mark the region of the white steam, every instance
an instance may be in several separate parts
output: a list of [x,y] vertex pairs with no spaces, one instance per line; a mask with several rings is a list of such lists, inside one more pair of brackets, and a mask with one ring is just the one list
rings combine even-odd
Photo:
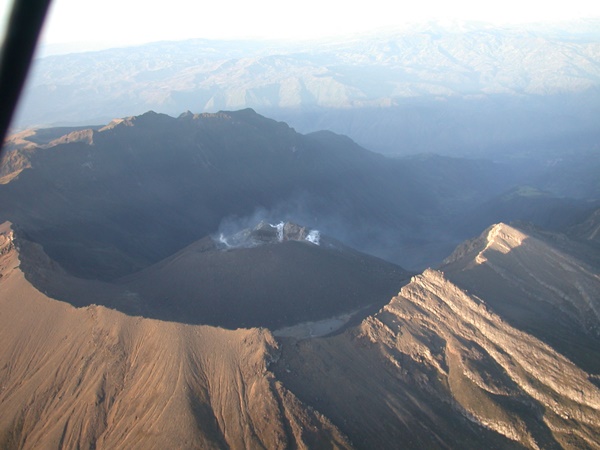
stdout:
[[312,230],[306,235],[305,240],[311,243],[316,245],[320,245],[320,232],[317,230]]
[[226,250],[240,248],[250,248],[270,243],[280,243],[291,240],[296,241],[304,241],[319,246],[320,244],[321,235],[319,230],[311,229],[289,222],[283,221],[273,224],[266,221],[262,221],[257,225],[242,229],[236,229],[232,227],[226,228],[221,230],[212,236],[213,241],[219,249]]
[[275,225],[271,224],[270,225],[270,226],[277,229],[277,238],[279,242],[283,242],[284,236],[284,228],[285,224],[283,221]]
[[227,239],[223,233],[220,233],[219,237],[218,238],[218,243],[223,245],[227,248],[231,248],[232,246],[232,245],[228,243]]

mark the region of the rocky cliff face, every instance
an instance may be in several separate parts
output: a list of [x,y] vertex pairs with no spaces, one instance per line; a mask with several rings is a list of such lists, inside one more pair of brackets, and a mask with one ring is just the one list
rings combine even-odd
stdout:
[[497,224],[486,231],[478,238],[459,247],[441,269],[450,280],[482,299],[508,322],[532,334],[555,347],[574,361],[595,372],[600,372],[600,346],[600,279],[598,267],[591,264],[587,252],[597,253],[592,244],[582,247],[580,242],[571,241],[564,235],[523,230],[503,224]]
[[[398,353],[421,366],[421,371],[434,375],[467,417],[490,429],[532,448],[544,448],[553,441],[567,442],[574,437],[589,446],[595,442],[594,433],[587,432],[588,426],[597,431],[600,424],[600,390],[588,380],[588,374],[544,343],[528,334],[513,328],[492,311],[483,300],[459,288],[437,271],[429,270],[414,278],[382,312],[364,322],[361,330],[369,340],[379,346],[392,364],[402,366]],[[566,433],[572,420],[582,425],[580,429]],[[534,424],[533,418],[540,412],[544,423]]]
[[540,448],[597,448],[600,429],[600,391],[598,387],[599,340],[596,334],[598,298],[594,293],[600,286],[597,270],[516,228],[499,223],[487,230],[482,236],[459,247],[442,271],[428,270],[414,278],[378,313],[365,319],[360,326],[336,337],[299,342],[285,341],[277,375],[303,399],[310,399],[359,446],[391,448],[400,439],[411,448],[422,446],[476,448],[486,446]]

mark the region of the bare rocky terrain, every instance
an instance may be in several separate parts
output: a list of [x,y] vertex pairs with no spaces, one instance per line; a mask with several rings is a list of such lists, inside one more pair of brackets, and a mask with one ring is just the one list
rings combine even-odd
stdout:
[[84,448],[89,449],[140,448],[287,448],[291,446],[302,448],[349,448],[350,444],[341,432],[323,415],[304,404],[275,378],[269,367],[278,354],[278,344],[267,329],[226,330],[208,326],[195,326],[129,316],[101,306],[78,308],[52,299],[35,289],[27,280],[20,267],[18,242],[13,242],[9,224],[4,224],[1,231],[2,247],[0,289],[0,340],[2,344],[0,355],[0,448]]
[[[174,117],[153,113],[116,120],[101,128],[32,130],[9,138],[0,187],[0,219],[0,257],[0,448],[412,448],[461,448],[600,449],[600,276],[599,217],[595,201],[554,198],[533,188],[512,186],[500,164],[427,155],[396,159],[368,152],[346,137],[324,132],[301,135],[285,124],[247,110]],[[372,254],[395,255],[395,260],[440,262],[439,254],[470,229],[463,224],[471,217],[480,217],[482,234],[459,245],[437,268],[411,272]],[[498,201],[507,208],[503,214],[515,219],[537,218],[537,223],[489,221]],[[544,220],[556,225],[552,230],[539,227]]]
[[[20,260],[23,250],[36,257],[5,222],[1,230],[0,334],[3,345],[0,354],[0,445],[4,448],[250,448],[396,448],[400,441],[405,448],[600,448],[600,415],[598,311],[599,270],[523,230],[500,223],[458,249],[440,270],[429,269],[413,278],[382,309],[336,335],[310,338],[275,337],[269,328],[243,328],[235,330],[150,319],[95,305],[77,308],[49,297],[30,284]],[[554,345],[556,336],[567,336],[572,347]],[[542,334],[534,310],[547,328]],[[585,358],[578,346],[588,346]],[[568,246],[569,239],[563,236],[561,246]],[[479,271],[490,272],[483,280]]]
[[[365,319],[360,325],[334,337],[297,341],[283,339],[283,352],[274,372],[305,401],[311,401],[346,432],[354,444],[362,448],[394,448],[394,443],[402,442],[409,448],[482,448],[599,448],[600,415],[598,315],[594,312],[598,307],[599,270],[569,257],[515,228],[499,223],[488,230],[476,241],[457,251],[450,264],[438,271],[430,269],[415,277],[379,312]],[[562,342],[560,353],[547,343],[560,336],[569,340],[570,348]],[[503,278],[500,282],[481,277],[481,271],[490,271]],[[543,298],[532,298],[530,290],[545,289]],[[533,258],[523,262],[523,252]],[[537,311],[538,317],[522,312]],[[572,320],[569,313],[579,317],[579,321]],[[565,267],[551,267],[560,261]],[[566,292],[567,286],[580,289]],[[513,270],[510,275],[499,267]]]

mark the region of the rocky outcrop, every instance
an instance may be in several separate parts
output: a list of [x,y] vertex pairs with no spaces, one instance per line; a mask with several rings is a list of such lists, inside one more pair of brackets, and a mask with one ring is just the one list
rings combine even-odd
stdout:
[[[403,360],[396,354],[405,355],[422,367],[421,371],[434,371],[446,383],[452,397],[470,418],[491,429],[533,448],[546,448],[545,437],[535,434],[539,431],[527,423],[537,411],[543,411],[543,422],[557,441],[568,442],[570,438],[564,431],[570,427],[573,435],[589,446],[596,445],[595,436],[589,429],[600,430],[600,390],[588,380],[588,374],[549,346],[534,337],[512,327],[491,311],[481,299],[462,290],[446,279],[441,272],[428,270],[411,281],[389,305],[362,325],[362,331],[372,342],[380,345],[384,354],[401,369]],[[516,412],[520,406],[525,414]]]
[[591,380],[591,375],[539,339],[510,325],[490,309],[484,300],[456,286],[439,271],[427,270],[405,286],[395,298],[378,313],[364,320],[359,327],[333,337],[300,341],[283,340],[282,356],[275,369],[275,374],[303,400],[311,403],[325,414],[361,448],[394,448],[397,442],[404,442],[408,448],[595,448],[600,445],[600,390]]
[[392,448],[395,442],[408,442],[409,448],[550,448],[598,448],[600,444],[599,342],[594,333],[596,319],[594,313],[600,281],[592,269],[571,255],[563,253],[549,243],[511,226],[497,223],[476,239],[460,246],[441,271],[430,269],[415,277],[379,312],[365,319],[360,326],[337,336],[303,341],[283,340],[283,351],[276,374],[304,401],[310,400],[362,448]]
[[86,129],[82,130],[74,131],[63,136],[50,142],[48,145],[50,147],[62,144],[65,144],[77,142],[81,142],[87,145],[93,145],[94,141],[94,135],[95,131],[91,129]]
[[592,247],[581,247],[580,243],[571,241],[564,235],[538,233],[498,223],[487,230],[478,238],[458,248],[441,269],[449,280],[473,294],[485,300],[486,304],[510,323],[533,334],[594,373],[600,372],[600,271],[586,262],[589,252],[595,252]]
[[316,245],[320,245],[320,232],[291,222],[281,222],[274,224],[269,223],[265,221],[261,221],[255,227],[244,229],[228,235],[224,233],[219,233],[212,238],[218,248],[224,249],[239,248],[250,248],[265,244],[281,243],[287,241],[305,241]]

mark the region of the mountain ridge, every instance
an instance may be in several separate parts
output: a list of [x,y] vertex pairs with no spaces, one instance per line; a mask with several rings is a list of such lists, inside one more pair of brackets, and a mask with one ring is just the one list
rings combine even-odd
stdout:
[[263,114],[288,122],[303,134],[324,128],[348,135],[367,148],[389,154],[408,154],[429,151],[453,155],[494,158],[500,148],[511,149],[511,157],[519,158],[534,145],[544,151],[565,136],[572,140],[592,132],[586,146],[597,142],[597,128],[592,118],[597,115],[599,73],[598,58],[598,20],[550,30],[530,24],[518,29],[469,26],[453,30],[433,24],[413,30],[383,30],[378,34],[322,42],[284,43],[186,41],[157,43],[92,53],[55,56],[37,60],[16,122],[19,127],[69,125],[106,122],[117,116],[134,116],[150,109],[173,115],[186,110],[211,112],[251,107]]
[[[549,325],[541,302],[530,304],[546,327],[554,326],[570,337],[560,353],[546,337],[538,338],[539,331],[515,322],[499,305],[510,300],[512,307],[525,306],[532,301],[523,292],[506,282],[502,285],[481,279],[480,271],[461,278],[446,266],[441,271],[430,269],[412,278],[388,304],[357,326],[337,336],[299,342],[282,340],[283,352],[275,373],[303,399],[315,399],[319,409],[336,423],[361,423],[360,427],[342,426],[354,443],[360,442],[364,448],[391,447],[401,438],[412,447],[442,447],[445,441],[464,448],[477,448],[481,446],[540,448],[597,448],[600,411],[598,338],[593,336],[586,349],[591,351],[587,361],[573,348],[586,340],[578,325],[556,322]],[[507,249],[529,246],[531,237],[507,225],[497,224],[458,251],[448,264],[462,263],[464,273],[488,266],[494,252],[494,261],[506,260],[504,266],[510,267],[514,257]],[[554,302],[564,301],[559,290],[573,280],[563,281],[555,274],[545,285]],[[557,252],[548,245],[535,245],[539,261]],[[452,423],[458,417],[498,435],[479,434],[466,423]],[[362,367],[381,367],[379,372],[366,378],[361,371]],[[518,282],[523,271],[515,270],[514,282]],[[421,429],[430,426],[428,442]],[[537,277],[543,276],[546,268],[538,267]],[[356,392],[356,383],[362,383],[363,392]],[[492,285],[487,289],[481,288],[481,282]],[[600,287],[597,275],[593,286]],[[497,298],[489,296],[494,288]],[[460,436],[452,435],[460,427]]]
[[[407,267],[422,267],[447,254],[452,246],[444,236],[456,234],[455,241],[461,237],[459,230],[442,229],[431,217],[446,217],[453,222],[452,209],[464,208],[484,197],[497,192],[506,184],[501,165],[476,161],[449,160],[439,157],[427,160],[393,159],[366,150],[348,138],[327,131],[302,135],[286,124],[266,118],[251,110],[213,114],[185,115],[179,118],[153,113],[117,121],[107,127],[73,130],[37,131],[20,144],[28,149],[10,148],[6,153],[7,160],[26,151],[22,166],[7,166],[5,177],[12,177],[8,183],[0,185],[0,216],[18,225],[54,259],[78,276],[108,280],[131,273],[160,260],[200,238],[215,232],[224,221],[249,217],[264,211],[262,219],[295,221],[317,228],[350,246]],[[426,253],[413,247],[414,241],[432,246]],[[25,198],[32,198],[30,207],[22,207]]]
[[459,286],[468,286],[469,292],[482,298],[510,324],[524,330],[552,346],[591,373],[600,373],[600,329],[599,280],[598,267],[590,266],[587,258],[579,259],[573,253],[564,251],[565,246],[580,249],[576,242],[569,242],[565,235],[557,244],[555,234],[539,234],[533,235],[507,225],[501,224],[490,227],[479,237],[459,247],[453,256],[449,257],[441,268],[447,278]]
[[[597,271],[552,245],[554,239],[503,224],[495,224],[453,256],[441,270],[429,269],[411,279],[383,308],[339,333],[324,337],[275,337],[268,328],[228,330],[205,325],[190,325],[127,315],[96,304],[79,308],[52,299],[33,288],[22,272],[31,270],[19,260],[24,241],[6,223],[0,227],[0,337],[4,343],[0,356],[0,403],[4,412],[0,420],[0,444],[31,448],[44,444],[107,448],[129,443],[132,449],[198,445],[209,447],[262,445],[271,448],[318,448],[391,448],[401,442],[410,447],[441,448],[495,446],[501,448],[596,448],[600,429],[600,355],[593,329],[585,330],[573,320],[552,324],[559,332],[569,334],[569,345],[585,345],[585,335],[596,344],[586,363],[574,348],[558,351],[547,335],[540,338],[505,314],[488,289],[479,286],[481,268],[512,267],[523,249],[536,254],[531,269],[548,292],[543,301],[532,301],[519,287],[532,273],[516,268],[512,280],[495,293],[502,300],[534,308],[536,319],[547,321],[545,306],[565,302],[561,291],[587,277],[596,289],[600,289]],[[565,280],[548,271],[557,261],[569,266]],[[320,247],[309,242],[264,243],[258,249],[291,244],[312,248]],[[571,240],[565,236],[560,246],[568,246]],[[272,232],[278,242],[276,226]]]

